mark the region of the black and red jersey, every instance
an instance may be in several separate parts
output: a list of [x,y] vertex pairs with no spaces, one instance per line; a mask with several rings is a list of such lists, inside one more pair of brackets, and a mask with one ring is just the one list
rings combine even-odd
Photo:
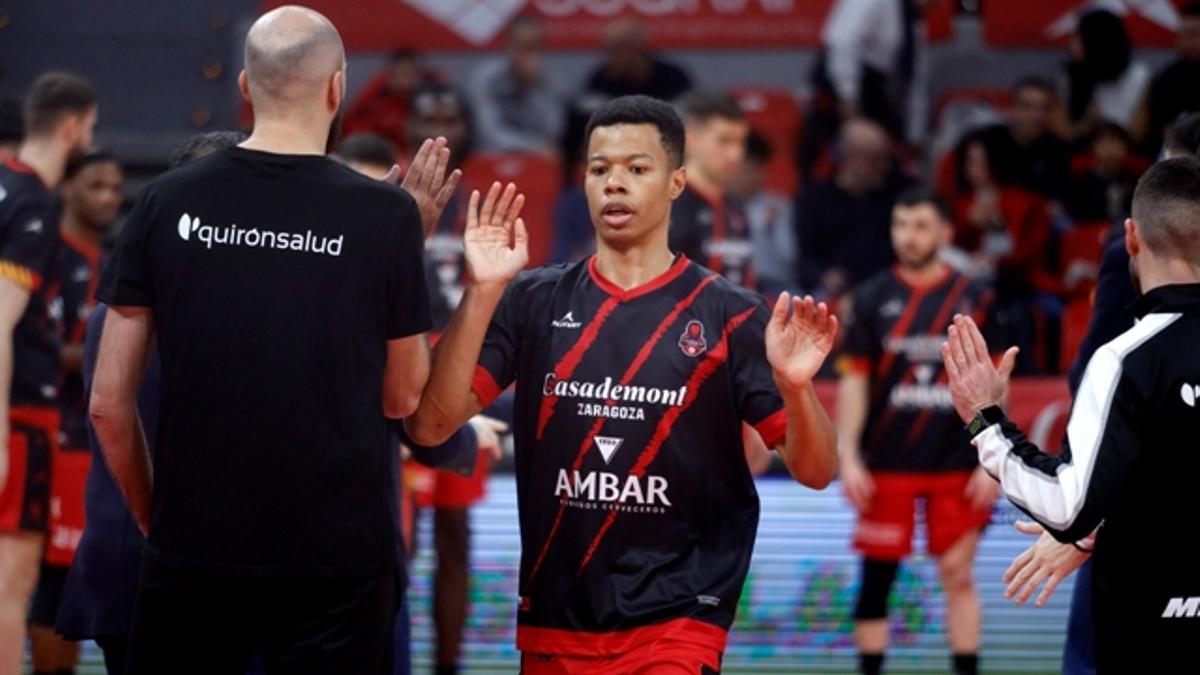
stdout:
[[[62,230],[55,263],[56,293],[52,303],[51,316],[58,321],[58,329],[64,345],[83,345],[85,337],[88,320],[96,304],[94,294],[99,282],[102,252],[100,248],[75,236],[66,230]],[[85,449],[89,448],[86,424],[87,407],[81,374],[77,371],[63,374],[59,398],[59,405],[62,415],[60,442],[61,447],[71,449]]]
[[489,327],[473,389],[485,405],[515,380],[516,467],[522,546],[517,644],[523,652],[611,656],[645,640],[672,637],[723,649],[748,569],[758,521],[759,499],[744,457],[741,430],[744,421],[756,427],[769,446],[783,442],[787,419],[765,355],[764,334],[770,311],[762,299],[681,256],[664,275],[638,288],[623,290],[599,275],[593,260],[543,267],[522,274],[510,285]]
[[54,258],[58,242],[58,226],[52,193],[31,167],[11,158],[0,164],[0,276],[31,292],[30,300],[13,333],[13,370],[10,402],[12,406],[53,406],[58,391],[60,352],[60,340],[49,312],[54,273]]
[[754,288],[757,282],[754,264],[754,254],[749,224],[742,203],[724,196],[712,202],[693,187],[688,186],[673,203],[671,208],[670,241],[673,250],[723,275],[735,284],[748,288]]
[[955,314],[968,314],[982,322],[990,302],[990,291],[949,268],[937,282],[919,289],[904,281],[895,267],[881,272],[857,287],[851,311],[845,315],[846,331],[838,369],[870,375],[869,411],[859,449],[869,469],[883,471],[926,472],[974,468],[978,458],[953,407],[940,352]]

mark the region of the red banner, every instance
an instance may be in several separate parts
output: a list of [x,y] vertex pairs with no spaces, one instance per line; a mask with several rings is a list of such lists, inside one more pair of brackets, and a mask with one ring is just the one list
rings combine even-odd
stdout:
[[[1021,378],[1013,381],[1010,388],[1010,401],[1007,414],[1029,437],[1040,448],[1047,452],[1057,453],[1060,448],[1070,410],[1071,400],[1065,380],[1058,378]],[[833,415],[836,409],[836,381],[827,380],[816,382],[815,389],[825,409]]]
[[1094,8],[1106,9],[1124,17],[1133,43],[1136,47],[1173,46],[1179,21],[1178,8],[1187,0],[1004,0],[983,3],[983,20],[986,42],[992,46],[1015,47],[1033,47],[1065,44],[1080,14]]
[[[645,21],[655,47],[711,49],[730,48],[815,47],[819,42],[824,20],[834,0],[357,0],[350,2],[331,0],[310,0],[304,4],[326,15],[339,29],[348,49],[356,51],[387,51],[402,48],[431,51],[488,49],[500,46],[505,28],[515,16],[525,13],[540,17],[546,26],[548,46],[561,49],[590,49],[601,45],[605,27],[616,18],[631,17]],[[280,0],[266,0],[266,9],[289,3]]]

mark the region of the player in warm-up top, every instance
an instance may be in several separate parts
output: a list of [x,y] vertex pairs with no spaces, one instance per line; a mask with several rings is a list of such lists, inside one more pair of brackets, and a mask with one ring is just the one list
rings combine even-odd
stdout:
[[671,203],[685,187],[682,122],[667,104],[645,97],[623,97],[599,110],[588,125],[586,191],[597,238],[597,254],[579,263],[543,267],[517,275],[527,260],[527,234],[517,215],[524,199],[495,185],[479,207],[479,194],[472,194],[465,237],[467,276],[465,296],[435,351],[430,381],[408,427],[418,443],[435,443],[462,424],[514,381],[517,482],[522,542],[517,643],[526,673],[716,672],[749,565],[760,505],[742,450],[742,423],[754,425],[769,445],[778,445],[791,474],[803,484],[822,489],[836,474],[836,441],[832,425],[810,383],[832,346],[838,323],[825,306],[781,295],[772,311],[761,299],[670,250],[668,232]]

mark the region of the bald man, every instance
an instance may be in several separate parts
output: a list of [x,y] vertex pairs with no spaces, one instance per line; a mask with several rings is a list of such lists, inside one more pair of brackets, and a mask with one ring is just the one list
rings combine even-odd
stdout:
[[[144,188],[97,295],[108,305],[89,409],[107,463],[147,541],[126,673],[242,674],[252,653],[261,653],[268,673],[390,673],[392,623],[397,599],[395,526],[391,511],[387,418],[402,418],[415,408],[430,368],[425,333],[431,323],[422,265],[423,235],[436,221],[459,175],[444,176],[449,154],[443,139],[423,145],[401,190],[391,180],[373,181],[326,157],[345,94],[345,58],[339,34],[324,16],[292,5],[261,16],[248,33],[239,87],[255,110],[255,129],[246,141],[163,175]],[[161,359],[161,407],[155,456],[150,462],[135,400],[153,338]]]

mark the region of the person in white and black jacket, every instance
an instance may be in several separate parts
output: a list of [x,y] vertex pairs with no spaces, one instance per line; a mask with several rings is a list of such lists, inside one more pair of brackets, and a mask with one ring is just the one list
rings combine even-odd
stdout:
[[[1190,658],[1200,631],[1200,579],[1193,558],[1176,544],[1200,514],[1192,486],[1200,470],[1195,429],[1200,419],[1200,259],[1200,161],[1174,158],[1155,165],[1139,181],[1126,231],[1132,273],[1143,294],[1132,307],[1138,324],[1097,351],[1088,365],[1073,406],[1063,452],[1055,457],[1042,452],[1007,418],[999,406],[1007,388],[1006,368],[995,369],[982,336],[969,318],[958,317],[943,351],[956,410],[967,423],[983,467],[998,480],[1011,501],[1039,521],[1054,538],[1094,551],[1094,607],[1098,673],[1148,672],[1150,666],[1180,666]],[[1022,582],[1037,587],[1043,579],[1028,579]],[[1049,582],[1057,583],[1061,570]]]

